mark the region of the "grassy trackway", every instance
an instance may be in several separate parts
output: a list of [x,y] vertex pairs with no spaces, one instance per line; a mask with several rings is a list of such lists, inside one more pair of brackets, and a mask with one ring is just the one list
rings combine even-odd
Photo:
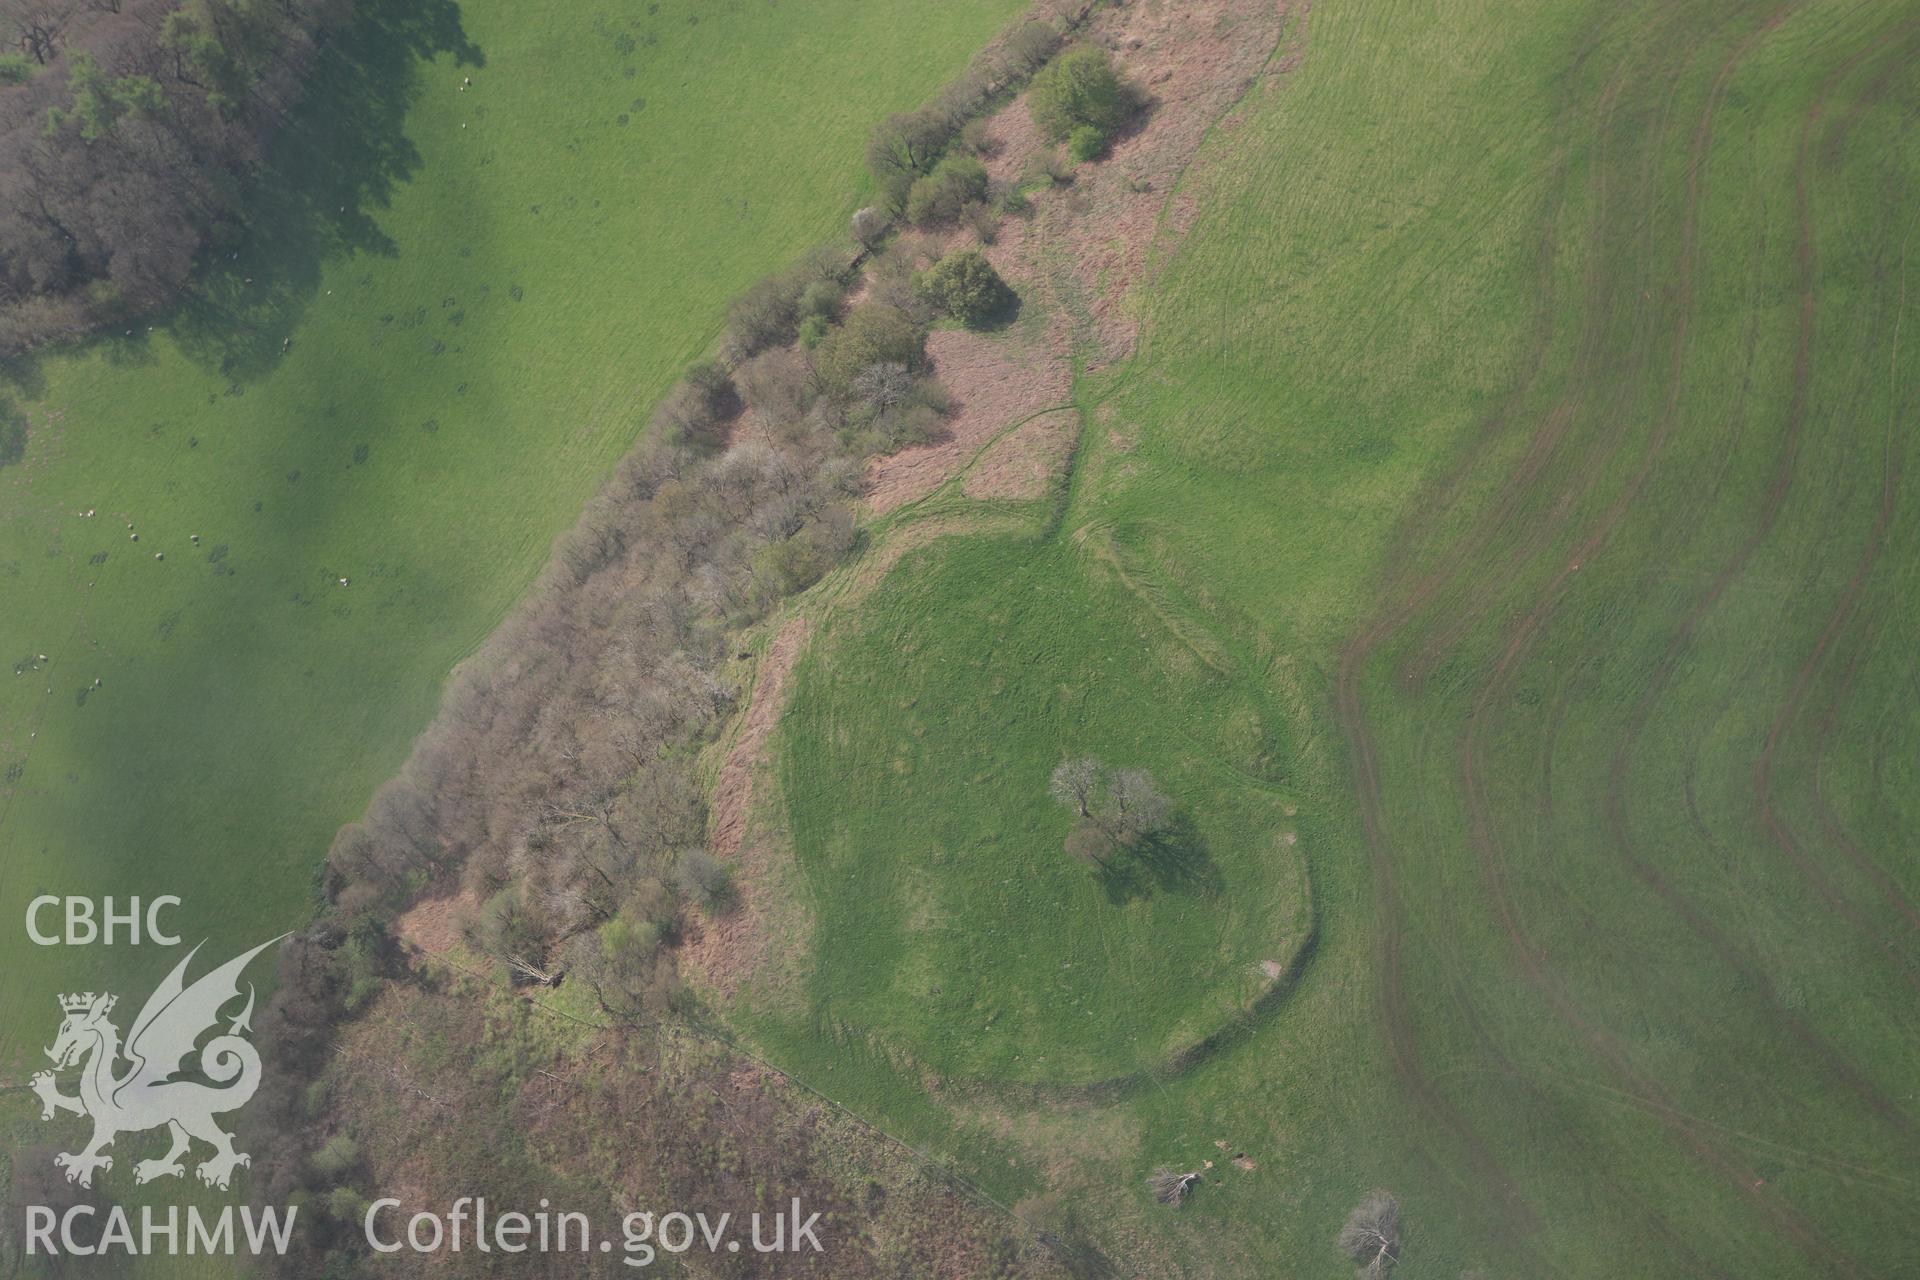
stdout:
[[[1346,1209],[1373,1184],[1399,1192],[1411,1227],[1406,1273],[1804,1276],[1898,1274],[1915,1249],[1920,1059],[1914,598],[1920,519],[1910,498],[1916,385],[1910,354],[1920,8],[1910,4],[1361,4],[1316,4],[1302,62],[1214,142],[1195,227],[1149,298],[1141,353],[1080,388],[1096,415],[1056,545],[1014,553],[984,537],[904,560],[877,600],[934,599],[917,618],[891,607],[803,666],[786,766],[801,864],[833,869],[850,826],[973,838],[909,736],[916,720],[954,741],[996,744],[965,776],[996,778],[981,806],[1024,814],[997,779],[1060,714],[1045,699],[969,702],[942,664],[1024,691],[1085,686],[1081,630],[1099,625],[1085,561],[1058,548],[1097,527],[1169,585],[1165,599],[1265,676],[1272,700],[1302,693],[1323,733],[1284,736],[1268,769],[1297,801],[1322,938],[1298,994],[1243,1045],[1113,1106],[1036,1105],[1021,1089],[926,1089],[921,1063],[1028,1076],[1044,1035],[998,1061],[948,1026],[910,973],[889,993],[835,958],[871,937],[885,902],[825,903],[807,1021],[766,1021],[791,1058],[1012,1199],[1052,1190],[1117,1253],[1197,1275],[1344,1274],[1328,1243]],[[1165,710],[1128,721],[1127,752],[1199,773],[1233,757],[1233,677],[1187,672],[1128,694]],[[1140,1182],[1154,1166],[1220,1161],[1219,1140],[1258,1162],[1252,1174],[1222,1166],[1178,1214],[1150,1205]],[[1000,933],[1030,954],[1063,944],[1060,898],[994,898]],[[1036,604],[997,602],[989,653],[976,626],[941,623],[975,598],[984,563]],[[1177,1017],[1127,974],[1113,1030]],[[949,877],[901,901],[973,901],[983,886],[959,857]],[[1076,1030],[1060,1044],[1082,1054],[1129,1048]],[[875,782],[878,765],[911,762],[903,783]],[[879,670],[888,639],[915,659]]]
[[234,946],[298,923],[330,835],[401,762],[450,667],[496,624],[683,364],[710,343],[733,292],[840,229],[859,192],[863,137],[880,114],[921,101],[1020,7],[1012,0],[924,6],[900,0],[829,0],[800,4],[561,4],[372,0],[355,30],[326,54],[312,99],[283,138],[248,241],[215,265],[196,300],[168,324],[27,364],[8,393],[33,419],[27,458],[0,482],[0,920],[2,1063],[47,1041],[55,991],[150,979],[166,955],[29,947],[18,922],[34,893],[181,894],[186,932]]

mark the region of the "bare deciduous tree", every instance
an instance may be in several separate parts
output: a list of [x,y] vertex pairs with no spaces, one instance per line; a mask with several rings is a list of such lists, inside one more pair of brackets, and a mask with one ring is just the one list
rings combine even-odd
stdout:
[[1200,1177],[1199,1172],[1177,1172],[1163,1165],[1148,1178],[1147,1184],[1159,1202],[1164,1204],[1177,1205],[1185,1200]]
[[891,220],[884,211],[876,207],[868,206],[860,209],[852,216],[851,227],[853,236],[858,243],[870,250],[883,238]]
[[769,428],[790,426],[799,422],[805,413],[811,372],[804,358],[790,348],[778,348],[763,353],[742,364],[735,372],[735,380],[745,401],[763,425]]
[[475,949],[502,962],[516,978],[544,985],[553,985],[557,976],[546,967],[543,953],[543,926],[534,912],[528,909],[520,893],[510,889],[496,894],[463,927],[463,939]]
[[1107,786],[1108,812],[1107,820],[1121,842],[1128,845],[1165,830],[1171,822],[1171,805],[1148,772],[1142,769],[1119,769],[1112,772]]
[[1377,1189],[1370,1192],[1350,1214],[1337,1237],[1337,1246],[1359,1269],[1361,1275],[1372,1278],[1385,1277],[1398,1261],[1400,1249],[1400,1226],[1398,1202],[1390,1192]]
[[736,890],[730,869],[717,861],[702,849],[690,849],[680,856],[676,870],[676,885],[683,896],[709,914],[720,914],[735,902]]
[[884,362],[870,365],[855,375],[851,390],[856,399],[874,410],[892,409],[907,401],[914,395],[916,384],[915,376],[902,364],[895,362]]
[[1091,817],[1090,804],[1104,773],[1103,767],[1096,758],[1090,756],[1065,761],[1054,770],[1050,784],[1050,793],[1060,804],[1074,809],[1078,816],[1084,819]]

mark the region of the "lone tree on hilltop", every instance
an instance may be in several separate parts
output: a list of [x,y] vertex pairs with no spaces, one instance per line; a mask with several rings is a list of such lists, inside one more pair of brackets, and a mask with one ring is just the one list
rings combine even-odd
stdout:
[[1377,1280],[1387,1275],[1398,1261],[1400,1246],[1399,1208],[1395,1197],[1388,1191],[1375,1189],[1368,1194],[1349,1216],[1337,1237],[1337,1246],[1356,1266],[1362,1276]]
[[1173,806],[1147,770],[1111,768],[1092,756],[1064,761],[1052,774],[1049,790],[1056,802],[1074,811],[1078,820],[1066,843],[1066,849],[1077,857],[1104,865],[1114,853],[1165,833],[1174,825]]

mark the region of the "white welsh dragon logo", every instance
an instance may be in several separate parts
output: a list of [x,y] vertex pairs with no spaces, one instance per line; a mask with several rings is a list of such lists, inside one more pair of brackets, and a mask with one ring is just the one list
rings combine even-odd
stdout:
[[[199,1078],[175,1078],[205,1032],[217,1026],[221,1009],[239,996],[238,977],[252,959],[280,938],[256,947],[186,986],[183,977],[197,945],[153,992],[134,1021],[123,1049],[118,1029],[108,1018],[118,997],[90,992],[59,997],[65,1016],[54,1045],[46,1051],[56,1066],[33,1075],[31,1086],[43,1102],[43,1120],[63,1111],[92,1117],[95,1130],[84,1151],[54,1156],[69,1181],[90,1187],[95,1170],[111,1171],[113,1158],[101,1153],[118,1135],[167,1126],[172,1144],[164,1156],[135,1163],[136,1183],[185,1173],[181,1161],[195,1138],[214,1146],[215,1154],[198,1165],[196,1174],[203,1183],[226,1190],[235,1167],[250,1164],[250,1156],[233,1150],[232,1139],[212,1118],[238,1109],[254,1096],[262,1075],[258,1051],[244,1038],[255,1003],[250,983],[244,1009],[230,1020],[228,1030],[198,1047]],[[59,1093],[54,1072],[82,1065],[77,1098]],[[130,1064],[124,1072],[115,1073],[122,1057]]]

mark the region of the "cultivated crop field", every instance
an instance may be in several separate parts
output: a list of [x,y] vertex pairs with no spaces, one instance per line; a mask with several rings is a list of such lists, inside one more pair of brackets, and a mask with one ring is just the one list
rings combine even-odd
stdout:
[[[278,143],[245,239],[223,246],[189,302],[171,319],[11,369],[4,397],[30,424],[24,458],[0,471],[0,883],[16,908],[38,891],[182,896],[188,925],[237,946],[299,923],[309,908],[311,875],[339,824],[357,815],[431,714],[447,670],[494,627],[685,363],[712,342],[732,293],[840,229],[860,192],[860,146],[873,119],[925,97],[1016,11],[1006,0],[937,7],[841,0],[804,5],[574,4],[542,9],[482,2],[364,5],[352,31],[326,52],[304,108]],[[132,951],[38,949],[7,932],[4,1061],[46,1041],[52,991],[152,978]]]
[[[946,531],[831,618],[798,668],[780,743],[782,806],[809,913],[791,983],[742,1000],[737,1015],[780,1060],[1057,1232],[1157,1275],[1341,1275],[1331,1236],[1370,1186],[1400,1196],[1407,1275],[1894,1275],[1911,1267],[1920,1194],[1920,867],[1916,867],[1914,393],[1908,291],[1920,91],[1920,7],[1853,3],[1494,5],[1317,4],[1187,178],[1195,220],[1144,292],[1138,354],[1076,381],[1086,429],[1060,501],[968,505],[953,492],[876,526],[877,546],[921,520]],[[1069,818],[1046,794],[1048,767],[1083,751],[1150,766],[1201,832],[1215,880],[1117,902],[1060,848]],[[1233,998],[1307,911],[1316,942],[1297,986],[1242,1019]],[[1165,1059],[1168,1044],[1225,1013],[1237,1032],[1199,1061]],[[1154,1205],[1142,1182],[1159,1165],[1204,1173],[1184,1206]],[[1278,834],[1296,835],[1309,886],[1269,879]],[[1064,1085],[1137,1072],[1105,1093]]]

